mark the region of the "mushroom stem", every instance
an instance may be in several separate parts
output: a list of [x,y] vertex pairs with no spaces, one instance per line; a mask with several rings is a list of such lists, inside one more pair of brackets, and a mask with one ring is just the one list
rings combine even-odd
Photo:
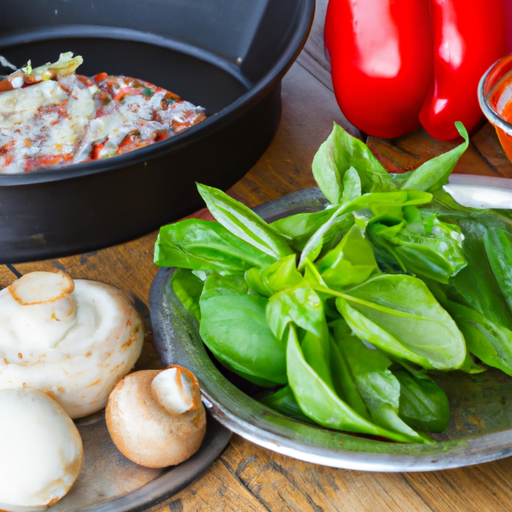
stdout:
[[[18,345],[21,353],[25,352],[20,348],[29,341],[35,344],[40,349],[45,348],[54,348],[77,323],[77,313],[75,301],[72,293],[74,289],[74,283],[71,277],[63,272],[59,271],[54,273],[50,272],[33,272],[23,276],[8,287],[4,298],[0,301],[2,305],[0,319],[0,335],[2,331],[2,326],[9,329],[10,337],[14,337],[20,341]],[[6,348],[9,340],[5,337],[2,341],[2,348]]]
[[74,289],[74,283],[71,277],[62,271],[58,271],[54,273],[39,271],[37,272],[32,272],[23,276],[8,287],[9,292],[14,299],[21,305],[31,305],[54,302],[62,298],[71,293]]
[[191,410],[196,410],[199,406],[201,401],[199,388],[196,377],[189,371],[182,367],[170,366],[155,377],[151,384],[151,391],[154,399],[171,415],[179,415]]

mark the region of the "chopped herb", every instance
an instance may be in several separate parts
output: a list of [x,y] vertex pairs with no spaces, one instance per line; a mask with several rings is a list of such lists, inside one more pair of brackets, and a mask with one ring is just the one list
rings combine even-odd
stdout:
[[31,61],[29,60],[24,68],[22,68],[24,72],[27,76],[30,76],[32,73],[32,68]]

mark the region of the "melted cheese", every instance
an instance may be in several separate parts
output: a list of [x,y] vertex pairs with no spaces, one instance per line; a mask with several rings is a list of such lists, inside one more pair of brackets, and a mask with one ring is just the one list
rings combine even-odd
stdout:
[[5,148],[0,154],[0,167],[4,173],[25,172],[28,161],[39,158],[73,153],[77,143],[83,138],[87,126],[94,114],[95,108],[93,97],[88,88],[74,77],[72,88],[68,94],[56,81],[50,80],[38,83],[29,87],[6,92],[0,95],[0,148]]
[[124,77],[109,77],[99,75],[98,84],[94,84],[89,80],[73,74],[54,80],[48,80],[23,88],[0,93],[0,173],[19,173],[50,166],[58,166],[112,156],[145,146],[174,135],[205,118],[204,110],[148,83]]

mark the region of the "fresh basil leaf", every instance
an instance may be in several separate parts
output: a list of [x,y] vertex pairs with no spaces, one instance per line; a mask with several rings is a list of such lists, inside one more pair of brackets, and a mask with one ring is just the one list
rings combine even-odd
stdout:
[[[445,192],[437,190],[434,201],[428,210],[439,215],[442,220],[458,223],[464,236],[463,249],[468,265],[450,280],[450,285],[440,292],[440,288],[428,283],[438,299],[456,321],[466,340],[468,350],[486,364],[498,368],[511,376],[512,364],[511,352],[512,342],[512,316],[504,298],[501,287],[498,281],[500,273],[493,270],[493,258],[500,259],[500,248],[493,255],[493,249],[486,251],[486,236],[488,248],[492,243],[491,232],[499,234],[500,230],[510,231],[512,223],[507,210],[492,211],[469,208],[459,205]],[[461,369],[472,372],[480,371],[478,366],[468,361]],[[506,247],[503,257],[506,261]],[[494,261],[495,268],[500,264]],[[494,240],[499,246],[500,240]]]
[[359,227],[353,225],[349,232],[344,236],[339,244],[328,252],[314,264],[328,287],[335,289],[342,289],[354,285],[362,283],[378,270],[378,269],[371,244],[364,238]]
[[467,339],[466,335],[462,326],[457,322],[460,329],[466,339],[466,343],[468,348],[465,361],[458,369],[460,371],[471,374],[477,374],[485,372],[487,369],[482,362],[476,362],[476,356],[473,356],[469,347],[469,343],[467,343]]
[[423,204],[430,202],[433,196],[429,193],[414,191],[391,191],[386,193],[382,192],[367,193],[348,203],[343,203],[333,209],[330,218],[322,225],[318,228],[305,245],[300,257],[298,268],[300,270],[304,268],[306,260],[313,261],[318,257],[321,252],[329,233],[333,227],[343,219],[345,227],[347,224],[346,219],[353,219],[352,212],[368,209],[374,213],[369,219],[373,216],[388,216],[392,214],[394,219],[400,221],[403,216],[402,210],[404,206]]
[[296,269],[296,255],[293,254],[278,261],[263,269],[252,268],[246,272],[245,277],[247,283],[251,289],[263,296],[269,297],[278,292],[296,286],[302,281],[303,277]]
[[329,333],[323,307],[323,303],[318,295],[307,282],[299,286],[276,294],[267,303],[267,319],[274,335],[285,342],[286,330],[293,326],[299,338],[304,355],[315,372],[328,386],[333,387],[329,360],[331,360],[330,349]]
[[422,437],[406,424],[399,416],[400,392],[401,388],[400,383],[389,369],[393,362],[379,351],[368,348],[354,335],[337,341],[338,348],[346,357],[358,390],[371,415],[372,421],[376,424],[389,430],[395,431],[409,437],[413,441],[419,441]]
[[334,390],[334,384],[333,375],[331,372],[331,362],[332,358],[331,349],[331,345],[327,331],[322,336],[318,336],[308,331],[300,331],[300,329],[296,329],[303,354],[306,360],[312,369],[323,382],[330,388]]
[[468,350],[486,364],[499,369],[505,373],[512,376],[512,331],[501,324],[497,323],[474,309],[455,302],[449,302],[446,307],[458,325],[464,336],[467,344]]
[[[287,369],[289,384],[300,408],[305,415],[320,425],[330,428],[352,432],[369,434],[384,437],[392,440],[404,442],[411,442],[411,438],[401,433],[390,431],[374,424],[358,414],[339,397],[333,388],[323,381],[307,361],[299,343],[295,329],[292,325],[287,332]],[[429,442],[420,437],[416,442]]]
[[212,273],[208,275],[204,282],[200,300],[204,300],[210,297],[213,297],[221,295],[247,295],[248,289],[243,272],[234,272],[236,273],[223,275],[216,273]]
[[311,213],[300,213],[277,220],[271,223],[270,226],[285,237],[289,242],[290,246],[295,250],[299,252],[303,250],[305,245],[309,239],[330,217],[332,213],[332,209],[325,209],[320,211]]
[[[366,208],[370,208],[373,212],[375,216],[388,215],[388,210],[393,212],[392,207],[400,207],[400,213],[399,217],[402,218],[402,208],[408,206],[415,206],[430,203],[433,197],[432,193],[413,190],[407,191],[377,192],[365,194],[361,196],[351,204],[351,210]],[[391,216],[394,217],[393,213]]]
[[447,182],[450,175],[458,161],[469,145],[469,137],[467,131],[461,122],[456,122],[455,125],[464,142],[451,150],[427,161],[421,165],[415,170],[407,174],[397,177],[401,180],[400,190],[406,190],[413,189],[433,192],[443,187]]
[[237,270],[245,270],[252,267],[264,267],[276,260],[264,252],[241,240],[217,222],[194,219],[189,219],[161,227],[155,244],[154,259],[155,264],[164,267],[180,267],[195,270],[214,270],[219,272]]
[[[428,285],[438,300],[450,314],[463,334],[469,352],[477,357],[487,365],[498,368],[507,374],[512,376],[512,331],[490,315],[480,312],[466,302],[462,296],[454,294],[454,290],[429,281]],[[472,359],[467,359],[465,363],[460,369],[471,373],[478,373],[483,370]],[[452,291],[453,299],[447,296]]]
[[457,302],[468,305],[483,315],[492,323],[502,325],[512,331],[512,315],[503,299],[500,287],[496,280],[486,253],[484,239],[487,232],[486,226],[475,220],[468,218],[459,220],[459,225],[464,236],[463,250],[468,263],[466,267],[451,279],[448,298]]
[[405,370],[398,370],[393,373],[400,383],[400,404],[399,413],[402,418],[411,426],[432,432],[444,432],[448,425],[450,417],[449,403],[446,394],[436,383],[426,376],[420,379],[416,378]]
[[173,273],[171,277],[171,282],[172,288],[177,297],[184,306],[195,318],[200,323],[200,312],[199,301],[203,288],[203,281],[194,275],[193,273],[186,269],[177,268]]
[[345,204],[351,203],[360,197],[362,193],[361,186],[361,180],[357,171],[357,170],[352,167],[350,167],[345,173],[343,177],[343,191],[342,198],[341,202]]
[[327,140],[321,145],[313,160],[312,169],[314,177],[320,189],[331,204],[336,205],[342,203],[343,191],[343,178],[346,171],[352,167],[358,172],[361,182],[361,189],[363,193],[375,191],[382,191],[395,190],[396,186],[388,173],[363,142],[353,137],[334,122],[333,129]]
[[484,233],[484,245],[488,260],[494,276],[504,298],[512,312],[512,234],[501,228],[495,227],[491,227]]
[[[447,284],[449,279],[467,265],[463,252],[462,245],[463,237],[458,227],[452,224],[442,223],[436,216],[430,216],[424,220],[419,213],[419,217],[415,215],[410,221],[391,226],[380,223],[369,223],[367,230],[370,240],[377,246],[386,250],[394,256],[402,269],[412,274],[436,280]],[[404,213],[410,216],[419,211],[416,207],[409,206],[404,208]]]
[[434,381],[424,374],[420,378],[419,374],[413,375],[404,369],[397,369],[392,372],[400,384],[399,415],[408,425],[432,432],[444,432],[448,424],[450,417],[450,412],[448,399],[445,393]]
[[345,339],[353,337],[352,332],[343,318],[339,317],[328,325],[332,335],[331,340],[331,370],[333,378],[333,385],[339,397],[344,401],[356,412],[364,418],[371,422],[370,413],[357,387],[350,365],[344,352],[339,349],[339,346],[343,346]]
[[260,385],[287,384],[286,370],[285,349],[272,333],[266,320],[265,311],[267,300],[255,295],[242,295],[230,294],[205,297],[200,300],[201,315],[200,334],[205,343],[219,361],[233,371],[250,381]]
[[285,238],[275,230],[252,210],[229,196],[220,190],[206,185],[198,184],[197,187],[200,194],[204,200],[210,212],[218,222],[228,229],[232,233],[249,244],[272,257],[278,259],[293,253]]
[[330,218],[320,226],[314,234],[310,238],[305,245],[303,251],[301,252],[298,269],[302,270],[306,264],[306,260],[313,262],[320,254],[324,245],[327,241],[332,240],[334,234],[339,234],[341,230],[340,227],[354,222],[351,214],[346,214],[346,206],[342,204],[337,208],[332,210]]
[[247,285],[251,290],[260,295],[264,297],[268,298],[273,294],[268,288],[265,282],[263,281],[260,270],[254,267],[245,272],[245,280]]
[[308,423],[313,423],[301,410],[295,399],[292,391],[289,385],[287,385],[259,400],[263,404],[285,415]]
[[[328,330],[323,307],[323,303],[316,291],[306,282],[294,288],[283,291],[274,295],[268,300],[266,312],[268,322],[273,333],[278,339],[282,339],[285,335],[285,331],[288,326],[293,323],[302,329],[310,332],[319,338],[326,340],[328,336]],[[328,352],[328,347],[323,349]]]
[[362,284],[342,293],[331,292],[337,297],[336,304],[340,312],[356,335],[361,339],[365,339],[386,353],[398,358],[407,360],[426,368],[434,368],[446,370],[458,368],[464,362],[466,355],[466,348],[463,337],[450,315],[442,308],[424,283],[418,279],[407,275],[391,275],[383,274],[372,277]]

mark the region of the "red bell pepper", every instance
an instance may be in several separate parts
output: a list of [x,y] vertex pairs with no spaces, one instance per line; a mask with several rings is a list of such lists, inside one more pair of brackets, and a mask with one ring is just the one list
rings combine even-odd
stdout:
[[337,101],[343,113],[353,125],[370,135],[385,138],[401,136],[422,125],[429,134],[438,139],[452,139],[458,136],[453,122],[461,120],[470,133],[475,131],[484,119],[477,101],[477,85],[481,76],[492,63],[506,53],[505,22],[503,0],[329,0],[325,24],[325,45],[330,56],[332,81]]

